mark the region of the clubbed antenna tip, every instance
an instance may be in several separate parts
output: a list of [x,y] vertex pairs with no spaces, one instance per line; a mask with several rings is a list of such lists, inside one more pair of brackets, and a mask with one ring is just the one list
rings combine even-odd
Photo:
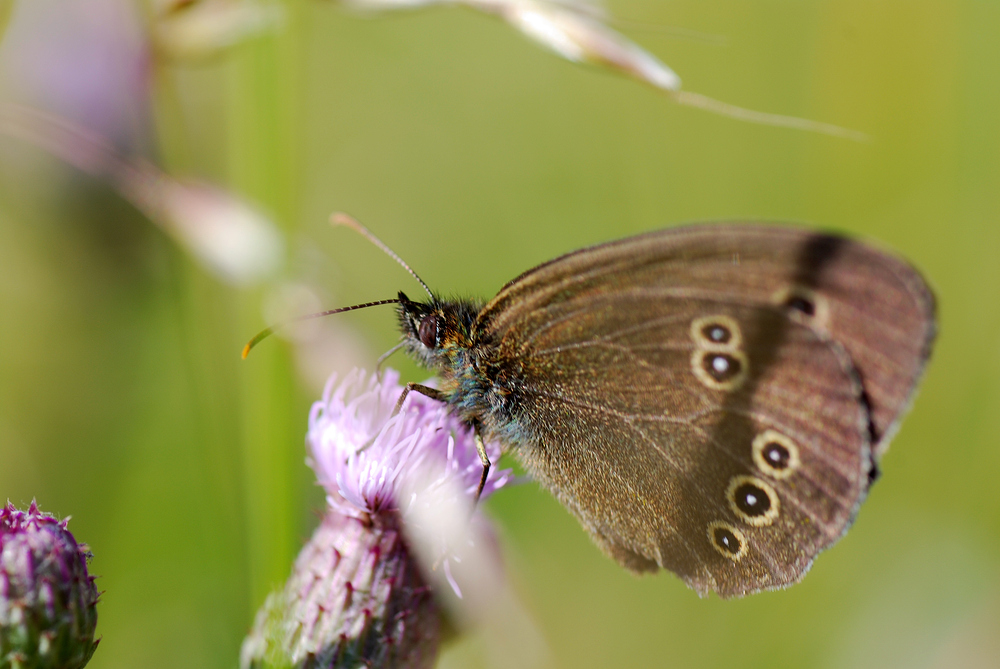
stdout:
[[246,359],[252,348],[254,348],[258,343],[272,334],[277,326],[269,327],[263,330],[256,335],[246,344],[242,350],[241,357],[242,359]]

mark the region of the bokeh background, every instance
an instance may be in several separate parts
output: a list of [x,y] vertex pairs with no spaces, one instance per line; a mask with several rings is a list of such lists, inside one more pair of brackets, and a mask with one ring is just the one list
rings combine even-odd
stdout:
[[[868,143],[745,123],[678,106],[648,86],[607,71],[574,65],[538,48],[493,17],[454,7],[365,16],[324,0],[277,1],[221,38],[164,22],[164,5],[115,0],[0,1],[0,16],[13,8],[0,45],[0,101],[46,110],[108,139],[125,156],[142,157],[173,178],[201,178],[256,206],[280,232],[279,269],[228,277],[193,255],[181,223],[122,198],[123,185],[99,169],[83,170],[57,133],[34,133],[0,116],[0,498],[72,518],[70,528],[92,548],[102,596],[94,668],[236,667],[239,645],[267,591],[281,583],[323,504],[303,459],[307,410],[329,372],[372,364],[398,338],[391,308],[345,314],[264,344],[244,363],[238,358],[243,342],[267,323],[296,312],[422,292],[401,269],[356,234],[326,224],[332,210],[347,211],[367,224],[442,294],[491,296],[506,280],[542,261],[582,246],[686,221],[744,218],[800,221],[869,238],[899,252],[923,270],[940,298],[940,337],[921,392],[852,531],[795,588],[734,601],[700,599],[670,574],[635,579],[600,554],[571,516],[535,485],[520,486],[490,499],[515,587],[559,667],[994,667],[1000,654],[1000,59],[1000,4],[983,0],[746,0],[694,1],[608,0],[621,30],[677,70],[687,88],[734,104],[833,123],[870,134]],[[441,658],[441,667],[480,667],[495,661],[479,639],[460,639]],[[412,381],[427,376],[400,356],[391,361]]]

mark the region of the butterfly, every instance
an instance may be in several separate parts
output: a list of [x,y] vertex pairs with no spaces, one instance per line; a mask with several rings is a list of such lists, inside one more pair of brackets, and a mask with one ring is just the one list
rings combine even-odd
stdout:
[[726,598],[787,586],[801,580],[816,556],[847,532],[879,471],[879,462],[912,399],[935,338],[935,299],[926,282],[910,264],[865,243],[799,228],[756,224],[712,224],[660,230],[575,251],[533,268],[508,283],[488,302],[441,299],[429,290],[426,303],[399,293],[397,307],[404,350],[440,377],[437,389],[409,383],[409,388],[442,400],[477,432],[485,475],[489,465],[481,440],[497,440],[574,515],[606,554],[632,572],[672,571],[702,596],[712,591]]

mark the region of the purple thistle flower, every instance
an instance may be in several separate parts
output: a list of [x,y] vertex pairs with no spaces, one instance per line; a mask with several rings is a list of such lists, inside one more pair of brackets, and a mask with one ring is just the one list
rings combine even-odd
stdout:
[[[427,488],[436,488],[448,482],[466,494],[470,503],[480,482],[482,465],[476,450],[472,430],[451,414],[443,403],[412,392],[397,416],[391,415],[403,390],[396,370],[386,370],[381,377],[354,370],[338,386],[336,374],[329,379],[321,401],[314,403],[310,413],[307,440],[311,456],[308,461],[327,492],[329,504],[347,514],[355,515],[400,510],[405,514],[415,499],[403,499],[403,491],[413,486],[412,473],[420,472]],[[511,470],[499,470],[493,467],[482,493],[483,499],[512,480]],[[500,458],[499,446],[487,444],[487,453],[494,464]]]
[[98,596],[93,577],[88,574],[87,561],[90,555],[85,545],[78,544],[67,528],[67,520],[62,521],[40,512],[34,500],[27,511],[19,511],[10,503],[0,509],[0,667],[31,667],[37,669],[77,669],[87,664],[98,644],[94,639],[97,618],[96,607]]
[[[473,545],[493,572],[481,575],[487,582],[500,568],[496,547],[480,513],[470,517],[482,470],[471,429],[450,414],[445,405],[412,392],[399,415],[392,415],[403,389],[394,370],[376,376],[354,370],[338,384],[336,374],[328,382],[321,401],[314,403],[309,417],[308,460],[327,493],[329,507],[323,521],[301,553],[283,590],[269,596],[241,650],[242,668],[295,667],[302,669],[432,667],[445,629],[440,593],[432,588],[430,576],[439,563],[456,595],[460,592],[450,570],[450,560],[460,561]],[[490,470],[483,498],[512,480],[510,470]],[[487,447],[492,462],[499,458],[499,447]]]

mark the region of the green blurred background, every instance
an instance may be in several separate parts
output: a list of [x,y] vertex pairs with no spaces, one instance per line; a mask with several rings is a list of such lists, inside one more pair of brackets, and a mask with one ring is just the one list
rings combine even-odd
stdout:
[[[92,548],[102,596],[94,668],[235,667],[239,645],[267,591],[282,582],[324,503],[303,460],[307,410],[330,370],[371,365],[398,337],[389,307],[346,315],[290,342],[272,339],[241,363],[240,346],[308,289],[325,308],[421,291],[401,269],[350,230],[328,228],[329,212],[343,210],[365,222],[441,293],[487,296],[526,268],[577,247],[681,222],[737,218],[801,221],[878,240],[920,266],[940,298],[940,338],[918,400],[884,461],[884,472],[850,533],[795,588],[734,601],[700,599],[669,573],[638,580],[603,557],[572,518],[548,495],[530,484],[497,495],[486,506],[499,525],[514,585],[560,667],[994,667],[1000,654],[1000,45],[1000,3],[982,0],[740,0],[669,2],[610,0],[612,13],[638,23],[621,28],[681,74],[685,88],[746,107],[829,122],[870,134],[869,144],[749,124],[678,106],[636,81],[557,59],[489,16],[451,7],[365,18],[322,0],[287,0],[283,28],[204,59],[178,61],[148,52],[127,95],[70,105],[127,151],[144,153],[169,173],[211,179],[263,207],[285,232],[288,250],[280,279],[237,289],[217,279],[101,181],[74,171],[19,139],[0,137],[0,499],[73,517],[69,527]],[[106,46],[119,28],[139,53],[157,14],[148,5],[119,0],[28,0],[16,4],[0,52],[4,99],[24,99],[25,81],[60,76],[61,62],[47,50],[89,37]],[[462,639],[442,657],[441,667],[489,666],[484,644]],[[122,79],[98,68],[64,76],[78,101],[105,89],[86,77]],[[676,37],[664,25],[725,37],[725,44]],[[26,6],[62,6],[64,22],[34,18]],[[392,361],[413,381],[426,376],[399,356]],[[48,93],[27,100],[64,107]]]

